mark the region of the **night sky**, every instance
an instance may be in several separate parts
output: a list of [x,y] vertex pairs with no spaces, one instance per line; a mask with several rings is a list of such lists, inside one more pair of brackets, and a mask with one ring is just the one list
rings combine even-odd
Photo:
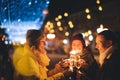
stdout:
[[[48,7],[49,12],[48,19],[53,19],[59,15],[60,13],[61,15],[65,12],[69,12],[67,13],[71,14],[85,10],[85,8],[92,8],[96,6],[97,6],[96,1],[97,0],[50,0],[50,3]],[[112,0],[100,0],[101,4],[105,4],[111,2],[109,1],[114,1]]]

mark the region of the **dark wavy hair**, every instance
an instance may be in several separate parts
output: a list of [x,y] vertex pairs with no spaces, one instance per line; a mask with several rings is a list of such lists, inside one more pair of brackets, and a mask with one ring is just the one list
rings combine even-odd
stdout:
[[106,40],[111,40],[112,42],[112,44],[116,44],[116,38],[115,33],[110,30],[105,30],[97,34],[99,35],[103,35]]
[[32,46],[36,46],[34,47],[38,48],[38,46],[40,43],[39,39],[43,37],[44,35],[42,31],[41,30],[31,29],[29,31],[28,29],[26,36],[26,40],[29,46],[31,47]]
[[86,47],[85,41],[82,34],[80,33],[77,34],[73,36],[72,35],[71,42],[72,45],[73,40],[80,40],[82,43],[84,48],[85,47]]

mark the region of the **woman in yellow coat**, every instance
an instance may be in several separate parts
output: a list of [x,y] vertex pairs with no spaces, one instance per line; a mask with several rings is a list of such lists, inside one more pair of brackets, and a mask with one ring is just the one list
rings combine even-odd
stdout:
[[45,46],[46,37],[45,36],[42,32],[43,31],[37,30],[29,30],[27,31],[26,40],[26,45],[25,43],[24,47],[20,47],[16,49],[14,54],[13,57],[13,62],[15,69],[15,80],[59,80],[64,77],[64,75],[65,71],[63,67],[65,67],[65,64],[61,64],[61,63],[56,64],[54,69],[50,70],[49,70],[46,68],[49,64],[50,60],[46,53]]

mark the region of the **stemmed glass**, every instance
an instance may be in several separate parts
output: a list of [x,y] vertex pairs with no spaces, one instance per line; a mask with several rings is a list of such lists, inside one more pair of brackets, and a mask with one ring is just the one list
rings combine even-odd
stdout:
[[72,72],[73,70],[73,69],[75,66],[76,62],[76,58],[75,54],[71,54],[70,57],[70,61],[69,65],[70,63],[69,67]]
[[82,72],[80,70],[81,66],[80,62],[81,60],[80,55],[76,55],[76,63],[75,68],[76,66],[76,71],[77,77],[76,75],[76,80],[80,80],[80,79]]
[[72,50],[70,53],[70,57],[69,61],[70,59],[69,65],[70,63],[69,68],[72,72],[74,67],[76,68],[76,72],[78,76],[75,78],[78,80],[80,80],[80,76],[82,73],[80,70],[81,64],[80,63],[81,59],[80,55],[81,51],[79,50]]
[[80,57],[79,52],[81,51],[76,50],[72,50],[70,53],[70,66],[69,66],[72,71],[73,67],[76,67],[78,70],[80,67]]
[[80,63],[80,55],[76,55],[76,62],[75,67],[79,70],[81,66]]

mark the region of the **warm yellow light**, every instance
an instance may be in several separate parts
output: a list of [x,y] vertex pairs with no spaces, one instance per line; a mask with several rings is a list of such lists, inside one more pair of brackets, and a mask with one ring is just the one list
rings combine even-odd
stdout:
[[50,25],[51,22],[49,20],[46,25]]
[[58,15],[58,19],[62,19],[62,15]]
[[60,29],[58,30],[63,31],[63,28],[61,27],[58,28]]
[[74,26],[72,22],[73,21],[68,21],[68,24],[70,28],[74,28]]
[[87,7],[85,10],[86,13],[89,13],[90,11]]
[[53,23],[50,23],[50,27],[51,29],[54,28]]
[[85,32],[85,34],[83,34],[87,37],[89,35],[88,32]]
[[99,4],[100,4],[100,0],[97,0],[96,3]]
[[56,17],[55,20],[56,21],[60,20]]
[[69,32],[65,32],[65,36],[69,36]]
[[102,28],[104,28],[103,24],[100,24],[100,28],[104,29]]
[[91,30],[88,30],[88,33],[89,35],[93,33],[92,32]]
[[98,9],[100,11],[104,10],[103,9],[102,6],[99,6]]
[[66,13],[65,11],[64,16],[67,17],[68,15],[67,11]]
[[61,26],[61,22],[59,20],[57,23],[57,26]]
[[49,32],[51,28],[49,27],[46,28]]
[[53,33],[55,32],[54,29],[52,29],[48,32]]
[[73,27],[74,29],[74,25],[71,24],[71,25],[68,26],[72,29]]
[[87,14],[87,19],[91,19],[91,15],[89,14]]

